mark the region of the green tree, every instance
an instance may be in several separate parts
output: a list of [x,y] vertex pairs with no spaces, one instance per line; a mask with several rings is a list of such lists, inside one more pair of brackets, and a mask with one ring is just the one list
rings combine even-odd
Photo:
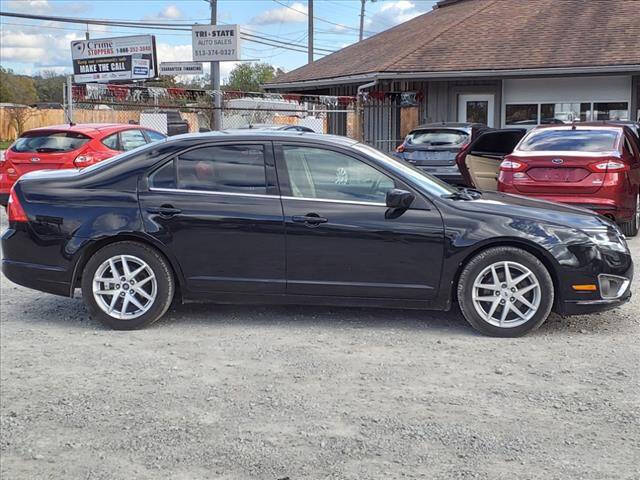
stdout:
[[33,78],[23,75],[17,75],[11,70],[0,67],[0,85],[3,85],[0,89],[0,97],[4,103],[30,104],[37,101],[38,97]]
[[271,65],[264,63],[242,63],[235,66],[229,75],[228,82],[224,85],[223,89],[228,90],[251,92],[255,92],[262,91],[262,85],[269,82],[275,78],[276,73],[280,73]]
[[52,102],[63,103],[63,89],[66,81],[66,77],[50,70],[45,70],[33,77],[38,98],[42,102]]

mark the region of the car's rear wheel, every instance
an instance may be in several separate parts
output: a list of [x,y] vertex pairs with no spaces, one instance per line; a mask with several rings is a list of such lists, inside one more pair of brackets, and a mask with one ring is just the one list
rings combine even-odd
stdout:
[[164,257],[152,248],[138,242],[124,241],[108,245],[97,251],[87,262],[82,275],[82,287],[83,297],[92,317],[97,319],[109,327],[120,330],[129,330],[143,327],[156,321],[166,312],[173,298],[175,286],[171,269]]
[[554,301],[554,293],[553,282],[549,273],[543,263],[530,253],[521,249],[512,247],[495,247],[484,251],[472,258],[461,273],[457,291],[459,304],[463,314],[469,323],[483,334],[501,337],[515,337],[523,335],[539,327],[548,317]]
[[636,195],[636,204],[635,211],[633,217],[630,221],[620,224],[621,229],[625,236],[629,237],[633,237],[637,235],[640,227],[640,193]]

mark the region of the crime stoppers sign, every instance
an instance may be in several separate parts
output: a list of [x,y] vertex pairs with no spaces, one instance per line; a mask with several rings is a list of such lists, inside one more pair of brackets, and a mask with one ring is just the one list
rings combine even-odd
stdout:
[[71,46],[74,75],[74,82],[79,83],[118,81],[126,81],[155,78],[158,72],[156,56],[155,39],[154,35],[138,35],[133,36],[72,41]]
[[220,61],[234,61],[240,59],[240,49],[241,45],[238,25],[193,25],[192,30],[192,45],[193,61],[197,62]]

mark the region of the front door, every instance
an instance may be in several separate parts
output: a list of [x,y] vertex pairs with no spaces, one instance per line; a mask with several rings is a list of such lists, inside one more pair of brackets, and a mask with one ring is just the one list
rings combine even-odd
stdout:
[[459,95],[458,106],[458,121],[462,122],[477,123],[485,124],[490,127],[494,127],[494,118],[495,98],[493,94],[467,94],[463,95]]
[[373,298],[386,298],[428,300],[436,295],[439,284],[443,250],[443,223],[439,212],[423,198],[418,198],[413,207],[399,215],[389,215],[385,202],[386,193],[393,188],[408,188],[373,166],[373,162],[349,152],[329,147],[296,144],[276,146],[277,164],[286,226],[287,294]]
[[260,294],[285,293],[285,254],[283,212],[276,184],[272,144],[268,142],[243,142],[238,143],[197,147],[183,152],[151,173],[148,178],[148,188],[140,188],[140,203],[146,231],[171,248],[178,260],[189,290],[193,292],[226,292]]

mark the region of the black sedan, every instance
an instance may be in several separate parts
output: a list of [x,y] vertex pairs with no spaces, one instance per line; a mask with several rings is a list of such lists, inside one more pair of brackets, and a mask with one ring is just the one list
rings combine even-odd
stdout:
[[176,296],[181,301],[203,300],[221,303],[273,303],[392,307],[449,310],[456,301],[468,322],[485,335],[519,336],[543,324],[552,309],[562,314],[585,313],[614,307],[629,299],[633,265],[624,237],[613,223],[586,210],[498,193],[453,188],[416,168],[348,138],[301,133],[276,132],[218,133],[179,136],[132,150],[82,170],[44,171],[27,174],[12,189],[8,208],[9,228],[2,236],[3,273],[14,282],[49,293],[70,296],[80,287],[91,315],[115,329],[135,329],[160,319]]

